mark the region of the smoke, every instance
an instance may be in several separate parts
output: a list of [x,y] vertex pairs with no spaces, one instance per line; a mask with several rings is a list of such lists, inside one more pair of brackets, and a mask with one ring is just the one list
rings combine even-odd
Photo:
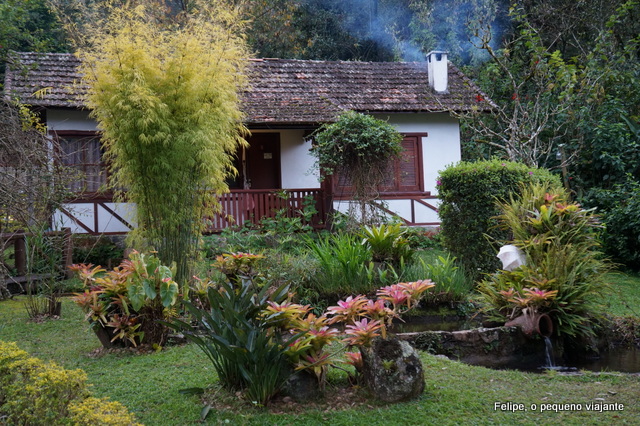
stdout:
[[406,61],[424,61],[427,53],[433,50],[449,51],[449,58],[460,65],[475,64],[486,61],[488,55],[477,46],[481,44],[479,36],[490,34],[492,48],[499,48],[504,28],[508,27],[508,0],[323,0],[328,4],[339,5],[343,29],[359,40],[370,40],[393,53],[396,59]]

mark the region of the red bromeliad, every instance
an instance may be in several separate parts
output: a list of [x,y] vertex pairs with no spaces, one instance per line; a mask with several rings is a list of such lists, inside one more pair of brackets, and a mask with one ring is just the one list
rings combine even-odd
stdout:
[[345,301],[338,301],[338,306],[332,306],[327,309],[327,313],[333,315],[331,322],[333,323],[342,321],[347,322],[353,321],[362,316],[362,312],[363,306],[369,301],[362,294],[355,297],[349,296]]
[[382,327],[381,321],[375,320],[369,320],[364,317],[361,321],[355,320],[353,323],[346,326],[346,333],[348,337],[343,340],[350,345],[354,345],[369,346],[374,338],[380,335],[378,332]]

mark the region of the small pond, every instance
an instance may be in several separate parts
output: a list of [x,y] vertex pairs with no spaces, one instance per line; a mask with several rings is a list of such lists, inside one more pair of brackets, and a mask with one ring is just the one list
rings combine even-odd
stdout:
[[542,356],[537,360],[533,360],[525,362],[515,362],[497,366],[481,362],[474,362],[469,364],[491,368],[502,369],[512,369],[521,371],[542,373],[548,370],[554,370],[563,373],[579,372],[581,370],[600,372],[640,373],[640,350],[636,347],[622,347],[613,349],[601,353],[598,357],[573,359],[568,361],[555,361],[551,367]]
[[[479,353],[477,357],[471,355],[464,358],[457,358],[446,353],[451,359],[459,359],[469,364],[498,369],[513,369],[531,372],[543,372],[550,369],[568,373],[584,370],[597,372],[604,371],[630,373],[640,373],[640,350],[637,346],[625,347],[620,347],[601,352],[598,356],[594,356],[587,358],[577,358],[566,360],[559,356],[553,357],[553,343],[549,341],[545,343],[540,341],[534,345],[530,345],[517,356],[515,361],[507,361],[490,356],[483,357],[484,353]],[[390,330],[394,333],[417,333],[429,331],[436,332],[453,332],[475,329],[481,327],[480,321],[465,319],[455,315],[426,315],[428,316],[406,318],[404,322],[395,322]],[[502,345],[499,340],[495,345]],[[482,348],[475,352],[483,352]]]
[[456,315],[429,315],[425,316],[406,317],[403,321],[395,321],[390,329],[394,333],[409,333],[427,331],[451,331],[466,330],[479,327],[481,326],[480,322],[463,318]]

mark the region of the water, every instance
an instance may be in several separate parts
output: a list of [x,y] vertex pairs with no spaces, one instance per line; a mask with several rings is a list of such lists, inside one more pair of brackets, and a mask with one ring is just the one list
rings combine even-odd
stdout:
[[554,370],[562,372],[569,372],[583,370],[598,372],[605,371],[611,371],[627,373],[640,373],[640,350],[636,347],[624,347],[611,349],[594,357],[573,359],[566,363],[571,366],[557,366],[554,361],[553,353],[553,346],[550,338],[545,337],[545,365],[538,368],[541,370]]
[[545,336],[544,338],[545,346],[545,355],[546,365],[542,367],[545,368],[552,368],[556,367],[554,361],[553,350],[553,346],[550,338]]
[[[596,357],[586,358],[580,358],[565,360],[555,359],[554,354],[553,342],[550,338],[544,337],[544,349],[541,348],[540,356],[526,362],[512,363],[501,365],[488,365],[474,362],[473,365],[482,365],[490,368],[505,369],[512,369],[531,372],[543,372],[549,370],[569,373],[584,370],[597,372],[604,371],[631,373],[640,373],[640,348],[635,346],[615,348],[600,354]],[[396,333],[405,333],[427,331],[451,331],[466,330],[479,327],[479,322],[465,320],[455,316],[439,316],[416,317],[409,318],[406,323],[394,323],[391,332]]]
[[613,371],[629,373],[640,373],[640,349],[636,347],[628,348],[615,348],[601,354],[596,358],[575,360],[570,363],[579,369],[594,371]]

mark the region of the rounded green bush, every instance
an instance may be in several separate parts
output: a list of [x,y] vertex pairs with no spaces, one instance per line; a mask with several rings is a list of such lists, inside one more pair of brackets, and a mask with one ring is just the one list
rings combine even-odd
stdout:
[[546,169],[532,168],[524,164],[493,159],[489,161],[463,162],[451,166],[440,172],[438,183],[438,193],[441,200],[439,211],[441,222],[441,233],[444,247],[457,258],[469,276],[478,279],[482,273],[490,273],[496,270],[500,265],[496,255],[498,250],[492,242],[509,240],[508,231],[496,229],[497,222],[495,218],[500,212],[496,203],[507,201],[511,195],[520,193],[523,184],[547,182],[561,187],[560,179]]
[[39,359],[31,357],[14,343],[0,341],[0,418],[8,424],[43,425],[132,425],[136,424],[126,408],[117,403],[110,402],[105,399],[90,398],[85,373],[80,369],[66,370],[53,363],[45,363]]

